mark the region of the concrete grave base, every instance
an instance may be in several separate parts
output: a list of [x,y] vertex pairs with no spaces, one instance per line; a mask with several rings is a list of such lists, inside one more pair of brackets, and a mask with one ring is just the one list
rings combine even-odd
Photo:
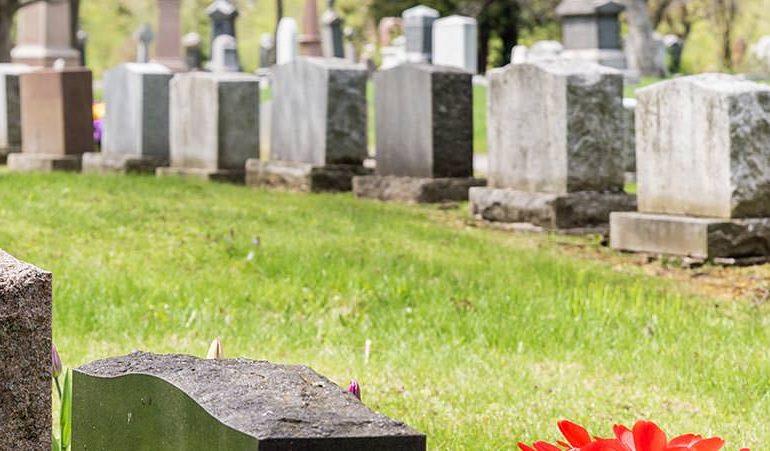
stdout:
[[471,178],[428,178],[389,176],[373,175],[369,176],[353,177],[353,191],[356,196],[389,201],[424,203],[459,202],[468,200],[469,189],[486,185],[486,180]]
[[207,181],[224,182],[238,184],[244,184],[245,180],[245,170],[232,170],[189,168],[163,167],[156,168],[156,176],[162,177],[165,176],[178,176],[201,179]]
[[344,192],[352,190],[352,180],[354,176],[370,175],[373,171],[362,166],[350,165],[330,165],[318,166],[306,163],[278,161],[263,161],[256,159],[249,159],[246,163],[246,184],[250,186],[273,187],[305,192]]
[[633,212],[621,212],[611,214],[610,231],[610,246],[617,250],[686,256],[705,259],[738,258],[770,256],[770,218],[739,219],[702,218]]
[[22,150],[18,147],[9,147],[7,148],[0,148],[0,164],[6,164],[7,162],[8,156],[12,153],[18,153]]
[[527,223],[548,230],[561,230],[584,229],[606,225],[609,221],[610,213],[614,211],[631,211],[636,209],[636,200],[635,196],[620,192],[579,192],[564,194],[555,194],[519,191],[507,189],[485,188],[470,188],[470,208],[473,215],[489,221],[508,223]]
[[143,157],[119,155],[107,155],[100,153],[84,153],[82,161],[82,168],[83,172],[92,173],[133,173],[154,174],[157,168],[167,166],[169,163],[168,158],[148,157]]
[[40,172],[63,171],[70,171],[79,172],[81,169],[81,155],[34,154],[22,153],[14,153],[8,155],[7,163],[9,170],[19,172]]

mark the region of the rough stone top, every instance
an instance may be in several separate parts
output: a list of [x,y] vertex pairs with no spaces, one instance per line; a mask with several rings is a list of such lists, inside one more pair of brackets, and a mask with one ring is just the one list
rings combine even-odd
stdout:
[[45,280],[50,281],[52,277],[51,273],[17,259],[4,251],[0,250],[0,304],[10,301],[19,297],[18,293],[25,291],[25,287],[32,285],[38,285],[41,280]]
[[436,10],[427,6],[423,5],[418,5],[411,8],[407,9],[402,12],[402,18],[407,19],[419,17],[431,17],[436,18],[440,17],[440,13]]
[[218,83],[223,82],[260,82],[260,78],[258,76],[246,73],[236,72],[214,72],[192,71],[194,72],[178,73],[174,75],[173,79],[184,78],[195,78],[211,80]]
[[363,64],[354,63],[346,59],[342,58],[307,57],[299,57],[294,60],[286,64],[297,64],[308,63],[332,70],[346,70],[365,71],[366,69]]
[[209,5],[206,11],[207,15],[213,19],[219,20],[224,19],[228,19],[236,16],[239,14],[237,9],[235,5],[228,0],[216,0],[210,5]]
[[625,7],[622,3],[608,0],[564,0],[556,7],[556,12],[558,16],[590,15],[597,14],[617,14],[623,11]]
[[49,74],[55,73],[68,74],[91,73],[90,69],[83,67],[66,67],[58,69],[52,68],[43,67],[39,68],[34,68],[33,70],[23,73],[27,76]]
[[711,91],[718,94],[729,95],[734,95],[748,93],[765,92],[770,91],[770,86],[747,80],[739,76],[719,73],[708,73],[696,75],[676,78],[656,83],[652,85],[641,89],[637,91],[637,97],[642,98],[647,95],[650,95],[662,90],[676,89],[686,85],[695,86],[706,91]]
[[509,70],[529,66],[533,66],[543,71],[556,75],[565,77],[574,76],[591,76],[612,75],[623,76],[619,70],[587,61],[564,59],[549,59],[506,66],[505,70]]
[[419,71],[430,73],[455,73],[472,75],[469,72],[457,67],[437,65],[422,63],[405,63],[379,72],[384,72],[408,70]]
[[477,23],[476,19],[470,17],[458,15],[452,15],[447,17],[441,18],[434,22],[434,26],[463,26],[476,25]]
[[0,75],[17,75],[23,73],[29,72],[33,69],[30,66],[22,64],[4,63],[0,63]]
[[186,394],[211,415],[226,425],[260,440],[275,438],[377,437],[386,436],[422,436],[422,434],[404,424],[372,411],[352,395],[345,392],[334,383],[305,366],[272,364],[268,362],[243,359],[205,360],[185,355],[161,355],[138,352],[129,355],[92,362],[77,369],[80,373],[99,378],[118,378],[123,376],[140,374],[159,378],[174,386]]
[[131,72],[143,74],[172,74],[172,71],[165,66],[155,63],[139,63],[131,62],[127,63],[121,64],[118,68],[122,67]]

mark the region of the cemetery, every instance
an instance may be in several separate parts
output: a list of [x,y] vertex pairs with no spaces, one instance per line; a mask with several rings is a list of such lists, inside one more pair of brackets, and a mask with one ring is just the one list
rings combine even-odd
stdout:
[[770,252],[770,10],[756,0],[0,0],[0,450],[128,450],[411,451],[442,450],[602,451],[763,450],[770,440]]

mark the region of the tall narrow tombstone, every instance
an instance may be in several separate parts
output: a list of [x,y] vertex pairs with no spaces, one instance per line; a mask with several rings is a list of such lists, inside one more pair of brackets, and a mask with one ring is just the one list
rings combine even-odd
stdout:
[[182,45],[185,50],[185,61],[187,68],[190,71],[202,69],[203,61],[201,45],[202,42],[201,37],[198,33],[192,32],[185,35],[182,39]]
[[473,178],[473,115],[471,74],[456,68],[407,63],[375,74],[376,142],[376,175],[354,178],[354,191],[357,196],[409,202],[435,202],[467,200],[468,188],[484,183]]
[[82,68],[67,68],[62,70],[44,69],[20,75],[22,138],[22,152],[10,154],[8,158],[8,166],[10,170],[23,171],[80,170],[82,154],[93,150],[92,75],[89,70]]
[[154,62],[165,66],[174,71],[184,71],[186,66],[181,54],[181,23],[180,12],[181,0],[157,0],[158,10],[158,34]]
[[304,191],[351,191],[352,176],[369,173],[362,165],[367,155],[367,107],[366,90],[367,74],[365,68],[342,59],[310,58],[302,57],[292,62],[275,67],[273,71],[271,134],[270,142],[271,152],[269,161],[249,160],[247,164],[247,185],[274,186]]
[[21,124],[21,105],[19,81],[19,75],[30,71],[30,66],[15,64],[0,64],[0,163],[5,163],[8,153],[20,152],[22,139]]
[[239,72],[241,69],[238,60],[237,45],[235,37],[227,35],[220,35],[214,40],[214,44],[211,51],[212,59],[209,65],[209,69],[213,72]]
[[322,33],[323,55],[326,57],[344,58],[345,55],[343,29],[343,20],[334,10],[334,0],[327,0],[327,8],[322,17],[322,21],[323,29]]
[[406,43],[407,61],[414,63],[431,63],[433,46],[432,37],[432,30],[433,24],[440,16],[438,11],[423,5],[419,5],[406,10],[402,14],[402,21],[406,38]]
[[221,35],[228,35],[236,38],[235,22],[240,13],[234,4],[229,0],[214,0],[207,9],[207,14],[211,21],[211,47],[213,47],[214,40]]
[[460,68],[476,75],[478,62],[477,54],[478,40],[478,30],[477,21],[470,17],[456,15],[436,20],[433,25],[433,64]]
[[256,450],[279,451],[339,451],[372,450],[426,451],[426,437],[403,423],[371,411],[353,395],[345,392],[333,382],[305,366],[273,364],[269,362],[240,359],[204,360],[189,356],[134,353],[127,356],[93,362],[75,369],[73,380],[73,423],[72,436],[75,451],[108,449],[114,451],[149,449],[156,451],[175,451],[181,448],[226,451]]
[[637,91],[636,128],[637,172],[639,211],[631,213],[613,213],[611,221],[611,246],[616,249],[644,252],[683,255],[706,259],[770,256],[770,146],[770,87],[722,74],[702,74],[659,83]]
[[556,9],[556,13],[560,17],[562,25],[562,41],[564,45],[562,56],[568,59],[578,59],[620,69],[626,69],[626,58],[622,49],[621,30],[619,15],[625,8],[622,2],[607,0],[563,0]]
[[181,175],[240,183],[244,182],[246,159],[259,157],[259,114],[260,86],[258,77],[241,73],[222,73],[190,72],[177,74],[170,81],[170,152],[171,166],[157,169],[157,175]]
[[79,52],[71,47],[71,38],[70,7],[69,0],[62,0],[55,2],[43,2],[35,3],[20,9],[17,15],[17,45],[11,50],[12,62],[34,66],[52,67],[54,62],[60,59],[64,60],[66,65],[72,67],[78,66],[80,59]]
[[136,63],[148,63],[150,60],[150,46],[155,37],[155,35],[149,23],[145,23],[135,32],[134,37],[137,42]]
[[259,65],[261,70],[266,71],[274,64],[275,58],[275,41],[273,37],[270,33],[263,33],[260,38],[260,61]]
[[121,65],[106,72],[104,76],[104,92],[106,108],[101,153],[86,153],[83,157],[83,172],[139,172],[154,173],[156,168],[169,165],[169,82],[173,73],[165,66],[153,63],[147,64],[129,63]]
[[635,209],[634,197],[624,193],[624,177],[622,155],[623,132],[622,115],[623,76],[619,71],[592,63],[566,60],[555,60],[512,65],[489,72],[488,134],[489,138],[489,188],[472,188],[470,193],[471,211],[485,220],[513,223],[526,223],[547,229],[581,229],[607,226],[610,212]]
[[51,372],[52,274],[21,261],[0,250],[0,350],[0,438],[0,450],[51,450]]
[[297,57],[298,47],[297,25],[295,19],[288,17],[284,17],[279,22],[277,30],[276,55],[276,64],[280,65],[288,63],[292,61]]
[[299,36],[299,46],[300,54],[304,56],[322,56],[321,36],[319,29],[319,20],[317,8],[317,0],[305,0],[302,20],[303,26],[303,34]]

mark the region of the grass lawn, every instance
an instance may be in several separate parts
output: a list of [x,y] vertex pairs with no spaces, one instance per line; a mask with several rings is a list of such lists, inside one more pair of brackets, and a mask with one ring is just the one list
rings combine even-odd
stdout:
[[[770,428],[762,426],[770,414],[770,305],[741,300],[707,299],[673,281],[615,270],[611,264],[562,251],[563,237],[507,233],[472,226],[464,209],[451,211],[357,200],[348,195],[301,195],[171,179],[113,176],[0,174],[0,242],[6,251],[54,272],[54,337],[66,363],[72,365],[137,349],[204,355],[213,336],[221,335],[226,355],[307,364],[344,386],[352,376],[360,379],[366,404],[427,432],[431,450],[511,450],[516,441],[555,437],[555,421],[567,417],[584,423],[598,434],[608,434],[612,423],[651,417],[672,433],[723,434],[733,450],[744,444],[760,451],[770,440]],[[365,340],[372,341],[370,360],[363,359]]]

